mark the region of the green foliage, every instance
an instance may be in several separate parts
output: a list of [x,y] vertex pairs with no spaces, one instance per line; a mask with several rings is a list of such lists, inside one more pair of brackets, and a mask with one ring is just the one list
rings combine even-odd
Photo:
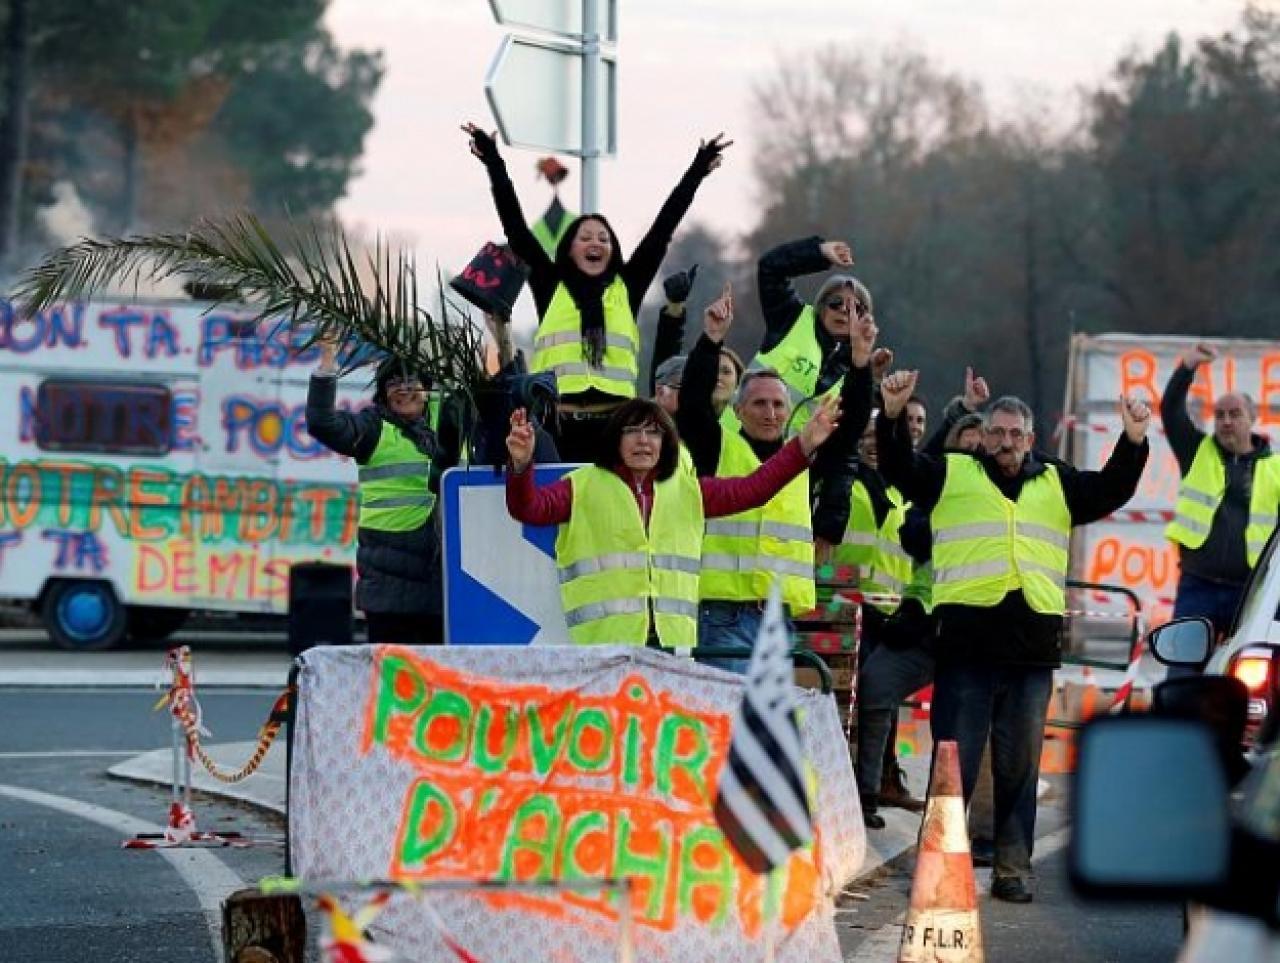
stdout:
[[349,358],[359,344],[369,344],[399,359],[441,388],[471,400],[487,381],[481,333],[442,293],[438,318],[433,318],[420,300],[415,266],[410,255],[393,253],[379,242],[370,256],[357,256],[341,231],[321,224],[290,228],[284,243],[278,243],[255,216],[247,214],[225,219],[205,221],[185,233],[84,240],[53,252],[20,279],[12,297],[26,316],[61,301],[85,297],[102,288],[123,289],[128,283],[181,276],[208,290],[225,291],[225,299],[249,304],[257,311],[254,320],[283,319],[292,326],[305,325],[309,335],[299,346],[306,347],[321,337],[335,339]]
[[[31,118],[31,160],[26,187],[29,220],[33,207],[49,203],[51,185],[60,180],[73,182],[94,213],[110,223],[129,225],[140,218],[152,225],[179,226],[192,220],[192,210],[210,210],[210,195],[229,205],[252,205],[265,212],[310,216],[328,213],[357,171],[364,138],[373,124],[370,104],[382,77],[381,56],[375,52],[339,50],[320,22],[328,0],[68,0],[50,0],[41,7],[38,31],[33,37],[36,87]],[[195,189],[190,197],[180,189],[184,177]],[[152,177],[158,167],[169,179]]]
[[274,45],[243,64],[242,74],[214,120],[211,131],[229,146],[233,159],[250,175],[252,207],[261,211],[286,209],[294,214],[317,214],[329,210],[344,194],[357,166],[364,138],[374,123],[369,105],[384,73],[380,54],[358,51],[343,53],[325,32],[316,32]]

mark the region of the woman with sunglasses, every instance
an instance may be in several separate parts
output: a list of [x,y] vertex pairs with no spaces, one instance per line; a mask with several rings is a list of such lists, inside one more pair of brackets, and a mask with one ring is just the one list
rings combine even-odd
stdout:
[[562,601],[572,641],[577,644],[620,644],[692,647],[697,641],[699,580],[705,520],[758,508],[807,468],[816,451],[838,426],[839,402],[834,398],[826,400],[801,433],[751,474],[732,478],[698,477],[679,459],[679,438],[673,421],[655,401],[635,399],[625,402],[609,417],[592,463],[547,486],[536,486],[531,469],[535,434],[522,409],[513,414],[507,444],[510,457],[506,494],[509,513],[523,524],[560,526],[556,546]]
[[[758,263],[757,278],[766,329],[761,348],[749,367],[775,369],[787,384],[793,411],[792,431],[797,430],[815,411],[817,400],[829,392],[838,393],[839,383],[850,367],[850,337],[853,324],[859,319],[872,317],[873,302],[869,290],[851,275],[835,274],[825,281],[811,304],[802,301],[792,282],[794,278],[834,268],[850,267],[854,263],[849,245],[845,241],[825,240],[816,236],[782,244],[765,253]],[[872,365],[877,370],[887,365],[885,349],[879,349]]]
[[557,378],[560,400],[558,424],[550,427],[564,461],[591,461],[597,439],[613,411],[637,393],[639,333],[635,317],[665,255],[671,239],[703,179],[720,166],[723,152],[731,143],[719,135],[701,143],[693,161],[630,258],[624,260],[618,239],[608,221],[599,213],[582,214],[566,228],[553,257],[549,257],[529,227],[493,136],[471,122],[461,127],[470,137],[470,148],[488,172],[495,205],[510,247],[530,267],[529,283],[539,318],[530,368],[532,372],[553,371]]

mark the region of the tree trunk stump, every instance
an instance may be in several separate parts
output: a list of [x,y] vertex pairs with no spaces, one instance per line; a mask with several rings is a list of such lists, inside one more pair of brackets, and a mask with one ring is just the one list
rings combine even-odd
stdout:
[[222,932],[226,963],[304,963],[306,940],[306,922],[300,898],[296,894],[265,896],[255,889],[244,889],[231,894],[224,903]]

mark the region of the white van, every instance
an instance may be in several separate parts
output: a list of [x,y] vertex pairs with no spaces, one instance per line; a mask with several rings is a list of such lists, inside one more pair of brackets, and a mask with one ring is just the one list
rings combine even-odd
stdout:
[[[316,351],[295,351],[298,336],[282,325],[249,324],[250,312],[187,301],[102,301],[63,304],[32,318],[20,318],[9,303],[0,301],[0,399],[9,416],[0,420],[0,598],[28,602],[39,611],[53,641],[66,648],[107,649],[125,637],[159,639],[178,629],[192,609],[278,614],[286,611],[289,567],[304,560],[354,565],[357,516],[354,467],[313,440],[305,431],[305,397]],[[359,378],[340,383],[339,406],[355,409],[368,401]]]

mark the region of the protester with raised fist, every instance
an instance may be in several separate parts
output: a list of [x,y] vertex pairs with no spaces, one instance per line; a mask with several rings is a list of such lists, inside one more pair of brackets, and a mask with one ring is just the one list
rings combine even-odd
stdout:
[[1209,435],[1194,424],[1186,409],[1187,395],[1198,368],[1217,359],[1217,350],[1201,342],[1183,354],[1165,389],[1160,408],[1167,439],[1178,463],[1182,481],[1173,519],[1166,528],[1166,536],[1178,546],[1181,567],[1173,617],[1207,617],[1221,637],[1227,632],[1238,607],[1248,577],[1277,523],[1280,508],[1280,459],[1275,456],[1266,438],[1253,431],[1258,414],[1253,399],[1243,392],[1229,392],[1217,397],[1213,405],[1214,429]]
[[1120,399],[1119,410],[1123,428],[1105,465],[1098,471],[1079,471],[1061,463],[1045,463],[1032,452],[1035,438],[1032,411],[1018,398],[1004,396],[991,404],[985,422],[986,446],[979,452],[950,451],[942,455],[914,451],[902,411],[916,387],[916,372],[902,370],[886,377],[880,387],[884,405],[876,424],[880,472],[919,509],[928,512],[933,534],[932,552],[936,674],[931,712],[933,741],[958,741],[966,800],[972,796],[986,742],[992,743],[996,838],[992,896],[1009,902],[1029,902],[1039,760],[1054,671],[1061,661],[1060,638],[1065,609],[1071,528],[1104,518],[1124,505],[1135,492],[1149,452],[1146,434],[1152,417],[1149,407],[1135,398]]
[[636,394],[640,340],[635,317],[665,255],[671,239],[703,179],[722,164],[723,152],[732,142],[718,135],[702,142],[693,161],[631,257],[625,260],[615,232],[601,213],[585,213],[571,222],[552,257],[548,256],[529,227],[493,135],[468,122],[462,128],[468,136],[472,154],[485,164],[497,211],[512,250],[530,267],[529,282],[539,317],[531,366],[533,372],[553,371],[557,378],[560,398],[558,422],[553,431],[561,457],[569,461],[590,461],[596,440],[614,410]]

